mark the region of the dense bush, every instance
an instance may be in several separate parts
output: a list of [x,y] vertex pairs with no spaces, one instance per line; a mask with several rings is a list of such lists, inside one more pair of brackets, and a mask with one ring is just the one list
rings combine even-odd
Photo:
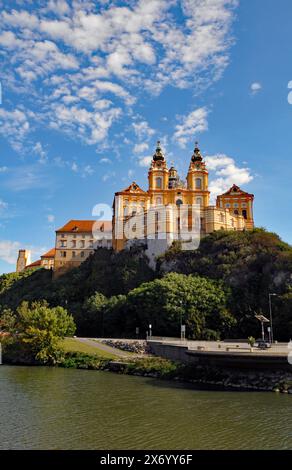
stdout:
[[75,325],[72,316],[68,315],[67,311],[61,307],[49,308],[47,301],[35,302],[31,304],[27,302],[22,302],[15,312],[4,310],[0,319],[0,328],[2,332],[9,333],[5,345],[10,352],[17,350],[21,356],[21,349],[24,356],[30,355],[32,359],[41,363],[56,363],[60,359],[62,351],[59,344],[60,340],[67,336],[73,335],[75,331]]

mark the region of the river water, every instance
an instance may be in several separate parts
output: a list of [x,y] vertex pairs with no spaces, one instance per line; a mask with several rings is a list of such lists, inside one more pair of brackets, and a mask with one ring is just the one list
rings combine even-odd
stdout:
[[82,370],[33,367],[0,366],[0,449],[204,449],[292,449],[292,396],[269,393],[243,392],[203,391],[180,384],[147,378],[119,375],[112,373]]

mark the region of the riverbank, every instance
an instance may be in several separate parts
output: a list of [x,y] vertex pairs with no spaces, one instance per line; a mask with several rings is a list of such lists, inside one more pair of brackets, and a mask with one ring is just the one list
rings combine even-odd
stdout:
[[[63,351],[60,351],[60,356],[54,367],[103,371],[143,377],[150,377],[165,380],[169,380],[196,385],[202,388],[214,388],[223,390],[244,391],[265,391],[292,394],[292,371],[279,368],[275,369],[231,368],[208,364],[185,363],[181,361],[176,361],[156,355],[151,355],[145,350],[141,357],[131,353],[131,347],[127,346],[128,356],[122,356],[112,354],[119,349],[112,348],[113,353],[108,353],[99,348],[99,342],[94,346],[90,346],[72,339],[67,339],[63,345]],[[43,364],[33,359],[28,355],[23,355],[14,350],[13,354],[3,354],[4,363],[11,365],[39,366]],[[134,343],[133,350],[138,346]]]
[[237,370],[208,366],[184,364],[159,357],[152,356],[124,361],[122,360],[97,360],[92,357],[83,357],[79,355],[73,355],[65,360],[61,367],[72,367],[107,371],[117,373],[168,380],[173,380],[198,385],[201,387],[216,388],[224,390],[251,391],[269,391],[292,394],[292,373],[282,370]]
[[[150,377],[165,380],[171,380],[196,385],[202,388],[214,388],[223,390],[242,391],[265,391],[292,394],[292,374],[286,371],[280,371],[239,370],[237,371],[233,370],[207,366],[197,366],[175,362],[160,357],[150,356],[142,358],[136,358],[124,360],[120,359],[109,359],[102,356],[95,355],[78,352],[67,352],[61,360],[54,367],[102,371],[144,377]],[[31,362],[13,359],[15,360],[5,362],[11,365],[43,365],[35,361]]]

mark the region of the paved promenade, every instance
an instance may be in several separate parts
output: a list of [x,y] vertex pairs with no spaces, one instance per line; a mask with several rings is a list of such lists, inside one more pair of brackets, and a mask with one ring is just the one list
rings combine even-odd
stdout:
[[287,355],[290,351],[292,354],[292,343],[275,343],[269,348],[263,350],[255,346],[252,349],[249,344],[240,340],[218,341],[204,341],[180,340],[179,338],[157,337],[153,336],[147,340],[167,344],[172,344],[178,346],[187,347],[189,351],[214,352],[218,353],[235,352],[246,354],[250,354],[257,355],[255,354],[278,355]]

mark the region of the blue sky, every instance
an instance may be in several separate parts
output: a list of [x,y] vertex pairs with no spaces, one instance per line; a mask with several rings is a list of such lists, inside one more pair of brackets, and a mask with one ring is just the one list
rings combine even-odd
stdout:
[[286,241],[292,243],[291,192],[292,106],[287,97],[292,88],[292,4],[290,0],[255,0],[251,1],[223,0],[71,1],[67,0],[33,1],[0,1],[0,48],[2,101],[0,107],[0,272],[13,271],[18,248],[32,249],[35,260],[41,252],[54,246],[54,230],[71,218],[90,219],[95,203],[112,203],[114,192],[127,186],[135,179],[142,187],[147,188],[147,168],[157,139],[161,140],[169,163],[174,161],[182,177],[186,175],[195,140],[199,141],[210,171],[210,187],[213,198],[234,183],[255,194],[255,223],[277,233]]

